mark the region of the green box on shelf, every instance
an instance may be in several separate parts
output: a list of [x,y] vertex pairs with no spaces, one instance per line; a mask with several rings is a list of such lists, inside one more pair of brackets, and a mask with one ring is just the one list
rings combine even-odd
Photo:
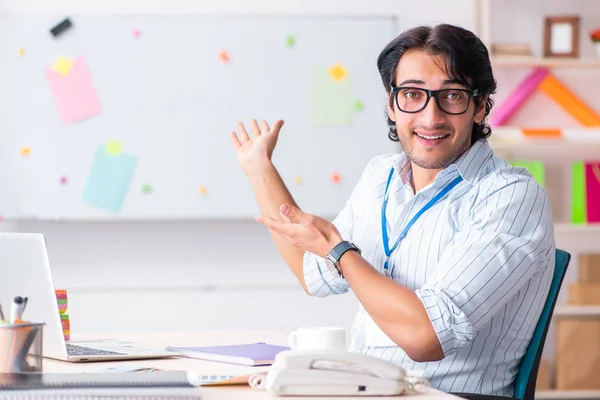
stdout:
[[572,168],[571,218],[573,224],[600,223],[600,161],[579,161],[573,163]]
[[544,163],[540,161],[522,161],[518,160],[516,161],[510,161],[510,164],[516,167],[523,167],[527,169],[533,177],[541,186],[545,187],[545,170]]

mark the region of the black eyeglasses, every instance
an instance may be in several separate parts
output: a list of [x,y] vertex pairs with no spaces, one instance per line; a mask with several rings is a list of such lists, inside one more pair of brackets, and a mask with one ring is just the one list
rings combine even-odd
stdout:
[[415,113],[419,112],[425,108],[433,96],[439,109],[448,114],[455,115],[463,114],[468,110],[471,98],[479,96],[479,90],[455,89],[430,90],[421,88],[411,87],[392,87],[392,95],[395,99],[397,107],[403,112],[408,113]]

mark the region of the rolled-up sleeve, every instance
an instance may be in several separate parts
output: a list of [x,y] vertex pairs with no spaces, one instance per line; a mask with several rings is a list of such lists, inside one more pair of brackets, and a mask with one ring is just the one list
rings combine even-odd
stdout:
[[446,356],[470,343],[481,329],[486,326],[497,313],[527,285],[533,275],[553,266],[555,249],[552,218],[549,200],[543,188],[532,179],[524,175],[509,175],[491,186],[482,197],[476,200],[464,219],[460,223],[459,229],[450,244],[444,249],[434,273],[416,294],[423,303]]
[[[385,169],[389,168],[390,160],[392,156],[388,155],[383,155],[372,158],[365,168],[344,207],[332,222],[336,227],[344,240],[352,241],[355,221],[355,215],[357,202],[362,202],[364,198],[368,198],[374,174],[379,173],[382,165]],[[326,267],[324,258],[320,257],[305,251],[303,268],[304,276],[307,287],[310,294],[317,297],[324,297],[329,295],[346,293],[350,287],[346,280],[331,273]]]
[[[303,268],[305,283],[310,294],[317,297],[324,297],[329,295],[346,293],[349,289],[349,285],[346,280],[331,273],[327,268],[325,264],[325,259],[309,252],[305,252]],[[352,240],[352,207],[351,200],[348,200],[344,208],[333,221],[333,223],[341,234],[344,240]]]

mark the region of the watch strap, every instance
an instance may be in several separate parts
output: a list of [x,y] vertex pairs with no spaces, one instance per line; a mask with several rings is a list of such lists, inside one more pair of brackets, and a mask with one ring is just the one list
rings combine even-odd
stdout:
[[331,250],[329,254],[329,258],[337,265],[340,259],[345,252],[349,250],[353,250],[358,252],[360,255],[360,251],[357,246],[352,243],[348,241],[343,241],[338,244]]

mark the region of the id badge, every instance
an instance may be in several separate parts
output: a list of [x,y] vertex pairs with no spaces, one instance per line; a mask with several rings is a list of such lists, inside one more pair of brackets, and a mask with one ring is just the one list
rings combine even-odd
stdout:
[[377,325],[367,312],[365,310],[365,345],[368,347],[397,347],[398,345],[391,340]]

